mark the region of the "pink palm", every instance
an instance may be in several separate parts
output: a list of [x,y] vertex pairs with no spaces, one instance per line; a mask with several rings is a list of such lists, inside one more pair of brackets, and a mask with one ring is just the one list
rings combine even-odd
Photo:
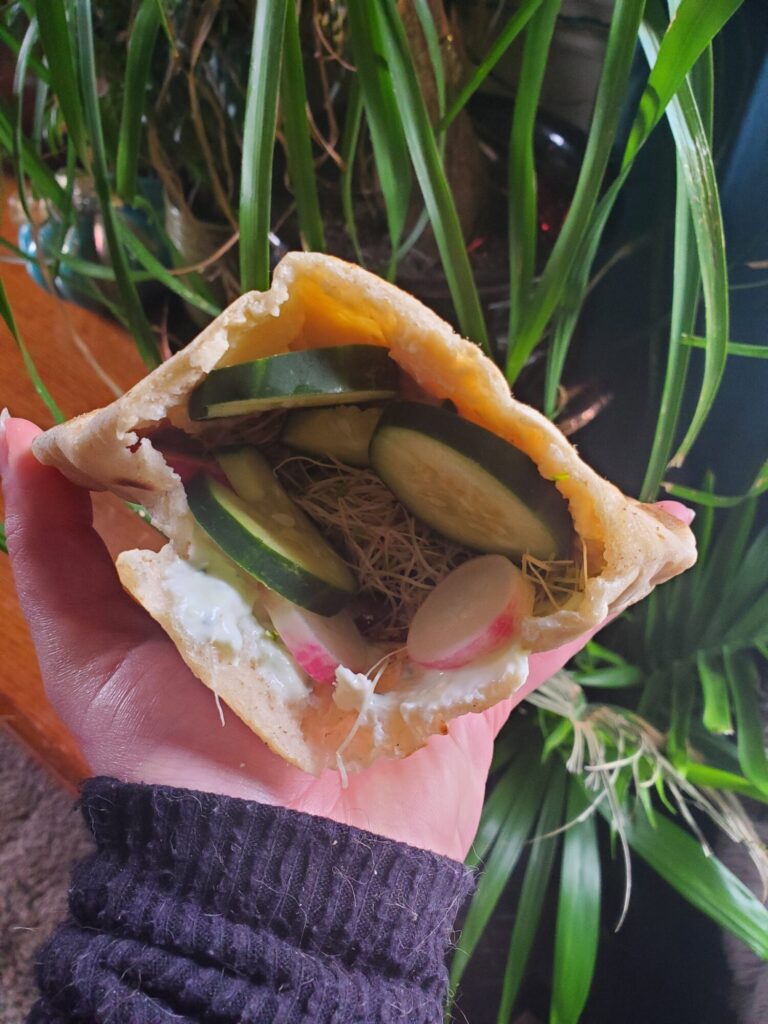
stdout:
[[481,715],[467,715],[453,722],[447,737],[434,737],[425,748],[403,761],[382,760],[352,779],[344,790],[335,771],[316,779],[284,763],[227,710],[222,728],[211,695],[192,676],[161,629],[123,592],[106,549],[92,527],[90,497],[55,471],[37,464],[29,448],[38,428],[19,419],[7,421],[1,456],[8,546],[21,605],[28,619],[48,696],[78,740],[92,771],[131,781],[166,784],[228,794],[325,816],[459,859],[466,855],[477,827],[495,735],[514,705],[568,660],[588,638],[531,659],[530,679],[515,697]]

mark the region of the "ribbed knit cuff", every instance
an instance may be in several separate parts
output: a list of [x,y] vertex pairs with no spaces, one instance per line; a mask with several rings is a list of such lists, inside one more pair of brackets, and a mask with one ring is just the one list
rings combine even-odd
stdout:
[[42,952],[37,975],[44,998],[31,1020],[46,1022],[67,1011],[73,1020],[138,1022],[171,1019],[235,1022],[438,1022],[446,989],[445,952],[457,910],[471,888],[473,876],[458,862],[322,818],[229,797],[172,788],[132,785],[100,777],[84,784],[81,808],[98,850],[76,868],[70,893],[71,921],[57,932]]

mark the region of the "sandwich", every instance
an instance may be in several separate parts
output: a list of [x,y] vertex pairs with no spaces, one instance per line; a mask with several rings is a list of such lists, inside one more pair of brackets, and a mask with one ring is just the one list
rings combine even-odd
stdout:
[[501,371],[475,346],[410,295],[360,268],[321,254],[291,253],[276,267],[269,292],[243,294],[192,342],[111,404],[53,428],[35,440],[34,455],[85,488],[108,491],[144,507],[167,541],[160,551],[131,550],[118,555],[116,567],[124,587],[164,629],[195,676],[280,756],[309,773],[359,771],[380,756],[406,757],[462,714],[481,711],[512,695],[526,680],[530,654],[559,647],[640,599],[696,561],[692,531],[665,511],[629,498],[587,466],[553,423],[513,397]]

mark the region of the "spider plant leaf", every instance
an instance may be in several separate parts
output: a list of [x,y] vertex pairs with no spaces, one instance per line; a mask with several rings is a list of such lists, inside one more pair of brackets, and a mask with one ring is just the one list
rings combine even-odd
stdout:
[[575,676],[580,685],[613,689],[627,688],[639,685],[643,682],[644,674],[641,668],[633,665],[626,664],[606,667],[589,672],[577,672]]
[[20,352],[28,375],[37,393],[44,403],[55,423],[62,423],[66,418],[54,400],[41,378],[29,351],[19,331],[3,284],[0,279],[0,316],[5,323],[15,342]]
[[497,738],[494,744],[494,750],[489,775],[493,775],[506,765],[519,750],[519,740],[517,735],[511,727],[511,723],[508,721]]
[[6,554],[8,553],[5,526],[4,522],[0,522],[0,551]]
[[761,791],[741,775],[708,765],[697,762],[690,762],[686,765],[680,767],[688,782],[699,787],[734,792],[742,796],[768,804],[768,793]]
[[383,0],[381,7],[382,43],[398,106],[398,111],[412,161],[421,189],[462,333],[480,344],[486,354],[492,355],[478,292],[473,276],[452,192],[446,177],[439,149],[419,85],[402,22],[398,14],[395,0]]
[[137,169],[139,160],[142,119],[144,114],[151,61],[161,20],[160,0],[142,0],[139,6],[130,31],[126,62],[124,90],[116,162],[116,191],[128,204],[132,201],[136,191]]
[[392,252],[391,274],[394,274],[397,250],[404,230],[410,202],[411,184],[411,167],[407,143],[392,79],[388,69],[384,50],[382,9],[376,5],[352,4],[347,7],[351,48],[355,63],[374,155],[375,166],[384,202]]
[[[548,55],[561,0],[547,0],[542,4],[536,3],[526,32],[518,86],[512,120],[509,150],[508,175],[508,225],[510,278],[508,338],[513,345],[528,299],[535,269],[538,230],[537,215],[537,183],[534,150],[535,124]],[[522,7],[512,16],[508,25],[522,13]]]
[[27,26],[19,53],[14,75],[13,87],[16,98],[16,112],[13,136],[12,158],[15,171],[18,195],[24,213],[29,223],[33,220],[28,206],[26,194],[26,184],[24,176],[24,165],[23,134],[22,129],[24,114],[24,100],[27,66],[30,53],[38,38],[38,24],[37,19],[33,17]]
[[764,744],[762,720],[758,697],[759,678],[753,657],[747,652],[725,653],[724,664],[733,702],[736,724],[737,746],[740,765],[745,776],[761,791],[768,794],[768,761]]
[[[768,346],[755,344],[750,344],[734,342],[728,342],[726,348],[728,356],[736,356],[761,359],[768,359]],[[706,338],[696,336],[688,334],[684,334],[681,339],[682,344],[686,346],[701,349],[706,348],[707,344]]]
[[305,248],[322,253],[325,249],[325,236],[317,189],[317,183],[308,124],[306,86],[298,23],[295,4],[289,1],[286,5],[285,40],[280,96],[282,109],[282,125],[285,138],[288,175],[297,205],[299,229]]
[[671,667],[672,684],[670,722],[667,737],[667,753],[672,764],[676,766],[687,763],[689,759],[688,748],[688,739],[693,710],[695,691],[695,678],[691,670],[675,661]]
[[532,730],[516,730],[505,738],[510,741],[512,761],[496,782],[484,803],[476,836],[465,862],[468,867],[474,868],[483,861],[496,840],[503,824],[519,784],[520,762],[536,757],[538,738]]
[[561,764],[550,780],[546,790],[532,841],[530,854],[523,878],[521,894],[517,907],[503,978],[503,985],[497,1019],[498,1024],[508,1024],[511,1020],[513,1009],[527,965],[530,953],[539,925],[545,896],[548,890],[559,837],[549,835],[562,824],[563,818],[565,787],[567,775],[565,767]]
[[733,625],[741,626],[754,609],[768,593],[768,577],[766,570],[768,563],[768,525],[758,533],[749,546],[740,562],[739,569],[728,578],[723,579],[719,604],[709,623],[709,636],[719,636]]
[[508,352],[507,375],[509,383],[513,384],[538,341],[561,298],[586,231],[592,220],[624,104],[638,31],[645,0],[617,0],[614,9],[586,149],[574,195],[564,224]]
[[450,974],[450,989],[455,989],[498,901],[516,866],[528,840],[539,810],[550,772],[535,759],[531,762],[515,759],[515,782],[511,787],[505,815],[468,910],[458,946],[453,957]]
[[[698,511],[693,527],[695,533],[698,555],[698,560],[693,572],[697,575],[703,571],[703,567],[707,562],[714,529],[715,512],[712,506],[703,505]],[[701,489],[708,494],[713,493],[715,481],[712,471],[706,471]]]
[[222,310],[219,305],[210,302],[194,290],[183,283],[180,277],[171,274],[168,270],[150,251],[130,228],[117,219],[118,234],[125,248],[134,258],[149,273],[153,279],[160,281],[164,286],[192,305],[207,313],[212,317],[218,316]]
[[542,751],[542,761],[546,761],[552,753],[567,741],[572,734],[574,729],[573,724],[569,719],[563,718],[559,723],[545,738]]
[[[550,1024],[578,1024],[590,990],[596,960],[599,929],[601,893],[601,870],[594,813],[585,820],[570,826],[564,834],[561,873],[555,936],[552,995],[549,1018]],[[567,821],[573,821],[588,805],[580,779],[572,778],[569,785],[566,815]]]
[[[54,174],[41,159],[31,142],[24,136],[21,143],[25,174],[31,182],[35,193],[50,202],[59,209],[65,203],[65,191],[57,181]],[[8,114],[7,110],[0,102],[0,148],[11,155],[14,148],[14,118]]]
[[[678,23],[682,16],[685,25],[689,22],[688,14],[693,8],[718,9],[721,16],[733,3],[703,3],[699,0],[683,0],[670,27],[662,41],[659,25],[647,20],[640,30],[640,40],[652,68],[649,84],[664,101],[666,115],[676,146],[679,166],[686,186],[698,252],[705,311],[707,345],[704,362],[704,372],[697,402],[685,435],[672,461],[672,465],[680,465],[702,428],[718,390],[725,366],[728,335],[728,287],[723,225],[715,171],[707,134],[690,81],[681,76],[673,61],[682,60],[685,67],[690,68],[692,63],[684,64],[687,57],[697,49],[701,37],[698,29],[688,42],[680,41]],[[705,28],[712,23],[701,11],[698,24]],[[681,45],[686,48],[683,56],[679,53]],[[674,85],[672,94],[665,91]],[[661,63],[663,72],[656,72]]]
[[[442,121],[441,128],[445,129],[451,124],[494,69],[514,41],[542,4],[542,0],[523,0],[496,36],[489,52],[479,64],[452,104]],[[520,86],[518,94],[523,92]]]
[[147,368],[154,368],[160,361],[156,343],[131,277],[124,251],[119,241],[117,219],[112,202],[98,97],[91,5],[90,0],[76,0],[76,20],[79,68],[84,110],[84,119],[87,125],[92,151],[91,169],[102,215],[106,238],[124,313],[130,325],[132,337]]
[[41,40],[47,63],[50,84],[59,106],[69,135],[72,139],[77,153],[84,168],[89,166],[86,131],[86,117],[80,91],[75,57],[74,34],[67,22],[67,3],[63,0],[38,0],[35,6],[39,25]]
[[[34,73],[36,79],[37,79],[46,85],[50,85],[50,78],[47,67],[31,54],[28,61],[30,70]],[[18,55],[22,42],[18,39],[0,22],[0,43],[2,43],[13,53]]]
[[742,564],[755,516],[755,499],[740,505],[722,521],[720,532],[699,572],[688,610],[686,632],[689,637],[699,637],[708,635],[711,621],[721,606],[723,587],[738,575]]
[[[438,109],[438,116],[442,119],[445,112],[446,93],[445,72],[437,27],[428,0],[414,0],[414,7],[423,33],[435,80],[435,86]],[[444,129],[441,123],[438,127],[438,135],[444,134]]]
[[733,726],[728,695],[728,688],[724,674],[715,666],[714,660],[703,651],[699,651],[696,659],[698,674],[703,696],[703,707],[702,722],[708,731],[717,734],[729,735],[733,733]]
[[240,241],[240,260],[242,290],[268,290],[270,278],[270,243],[272,179],[278,96],[285,31],[287,4],[284,0],[262,0],[256,6],[251,51],[244,122],[239,216],[241,236]]
[[584,651],[596,660],[602,661],[615,666],[623,666],[627,664],[626,659],[619,653],[605,646],[594,639],[590,639],[585,646]]
[[[744,0],[683,0],[676,5],[673,18],[660,41],[658,55],[640,100],[638,111],[627,142],[623,159],[624,166],[630,164],[655,126],[659,122],[672,98],[681,90],[686,77],[696,62],[728,20],[742,4]],[[653,16],[650,8],[647,16]]]
[[643,816],[635,815],[626,822],[627,839],[634,851],[691,904],[742,941],[760,957],[768,960],[768,911],[746,886],[715,858],[707,854],[692,835],[665,816],[659,815],[654,829]]
[[347,106],[340,147],[340,156],[342,160],[342,169],[340,183],[341,201],[345,228],[354,248],[357,261],[363,267],[365,264],[359,240],[355,218],[352,186],[363,112],[363,100],[357,75],[351,82],[347,98]]
[[768,489],[768,460],[760,468],[754,482],[744,494],[735,496],[723,496],[665,481],[663,485],[668,494],[685,501],[689,501],[709,507],[716,508],[733,508],[750,499],[758,497]]
[[693,328],[700,295],[701,277],[697,255],[687,187],[679,156],[676,161],[676,197],[674,243],[672,306],[664,380],[653,441],[640,494],[641,501],[653,501],[657,495],[662,478],[671,456],[681,413],[687,379],[690,351],[681,344],[681,335]]

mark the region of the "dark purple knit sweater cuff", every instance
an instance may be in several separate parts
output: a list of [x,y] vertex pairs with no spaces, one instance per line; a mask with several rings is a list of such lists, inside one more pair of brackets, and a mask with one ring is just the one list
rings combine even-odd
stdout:
[[457,862],[321,818],[229,797],[170,788],[127,784],[99,777],[84,784],[81,809],[96,841],[97,851],[76,868],[70,893],[71,921],[53,937],[41,955],[38,974],[44,998],[33,1020],[48,1021],[69,1013],[72,1020],[149,1021],[166,1019],[225,1021],[343,1022],[440,1021],[446,988],[444,957],[455,915],[472,885],[472,875]]

